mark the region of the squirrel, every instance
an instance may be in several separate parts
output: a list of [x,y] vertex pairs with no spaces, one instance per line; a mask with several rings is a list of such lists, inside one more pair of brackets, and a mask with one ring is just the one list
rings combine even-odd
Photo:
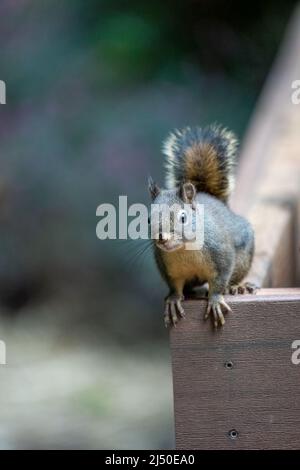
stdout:
[[[224,313],[232,311],[223,298],[223,294],[254,293],[257,287],[250,283],[241,284],[250,269],[254,252],[254,232],[249,222],[243,217],[232,212],[228,205],[228,200],[233,188],[238,142],[233,132],[219,125],[214,124],[203,128],[198,127],[192,128],[188,127],[171,133],[164,143],[163,150],[165,156],[166,180],[166,189],[162,189],[149,177],[148,185],[152,201],[152,208],[166,206],[175,208],[167,230],[163,227],[162,216],[149,218],[154,249],[155,260],[162,277],[171,289],[165,300],[164,322],[166,327],[176,324],[185,314],[182,302],[185,292],[196,286],[205,286],[208,282],[208,302],[205,319],[211,316],[215,328],[225,324]],[[201,204],[203,208],[203,242],[201,247],[196,249],[187,249],[187,241],[184,236],[176,237],[177,226],[188,224],[192,232],[199,229],[195,223],[196,211],[196,204]],[[187,214],[184,209],[188,203],[191,208],[191,220],[186,222]]]

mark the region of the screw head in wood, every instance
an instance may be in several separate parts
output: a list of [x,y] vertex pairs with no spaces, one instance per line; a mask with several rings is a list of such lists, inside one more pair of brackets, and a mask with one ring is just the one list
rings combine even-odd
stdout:
[[237,439],[239,434],[237,430],[235,429],[231,429],[228,433],[229,437],[234,440]]
[[232,369],[234,365],[232,361],[226,361],[224,365],[226,369],[227,368],[228,369]]

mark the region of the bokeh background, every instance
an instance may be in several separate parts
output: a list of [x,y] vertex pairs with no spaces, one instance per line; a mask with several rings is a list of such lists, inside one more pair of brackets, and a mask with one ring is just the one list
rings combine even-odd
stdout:
[[7,104],[0,107],[0,337],[7,345],[7,366],[0,366],[0,448],[170,448],[174,446],[171,368],[167,334],[162,324],[162,307],[166,288],[160,279],[149,251],[143,252],[139,242],[128,243],[100,241],[96,238],[96,207],[103,202],[118,203],[118,195],[128,195],[128,203],[149,201],[145,182],[150,173],[159,183],[163,183],[161,141],[172,128],[218,121],[232,128],[242,138],[255,103],[279,46],[294,5],[294,1],[237,2],[211,0],[153,1],[131,0],[0,0],[0,78],[7,84]]

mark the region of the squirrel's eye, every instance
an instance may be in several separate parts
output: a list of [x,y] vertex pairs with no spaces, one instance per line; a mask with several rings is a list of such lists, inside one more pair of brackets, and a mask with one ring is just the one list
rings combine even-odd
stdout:
[[178,218],[179,222],[183,224],[185,224],[187,221],[187,215],[185,211],[181,211],[180,213],[179,211]]

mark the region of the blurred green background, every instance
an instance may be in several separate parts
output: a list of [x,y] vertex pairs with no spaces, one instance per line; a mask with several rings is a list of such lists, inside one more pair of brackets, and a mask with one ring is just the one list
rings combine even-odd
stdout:
[[148,202],[146,183],[148,174],[163,183],[161,142],[172,128],[218,121],[233,129],[241,138],[280,43],[295,1],[240,2],[184,0],[180,1],[102,0],[2,0],[0,6],[0,77],[7,85],[7,104],[0,107],[1,168],[0,181],[0,338],[7,343],[8,365],[0,367],[0,448],[169,448],[173,446],[172,387],[167,335],[162,322],[162,302],[166,289],[159,277],[150,254],[139,255],[140,243],[100,242],[96,237],[96,207],[103,202],[117,203],[119,195],[128,195],[128,202]]

